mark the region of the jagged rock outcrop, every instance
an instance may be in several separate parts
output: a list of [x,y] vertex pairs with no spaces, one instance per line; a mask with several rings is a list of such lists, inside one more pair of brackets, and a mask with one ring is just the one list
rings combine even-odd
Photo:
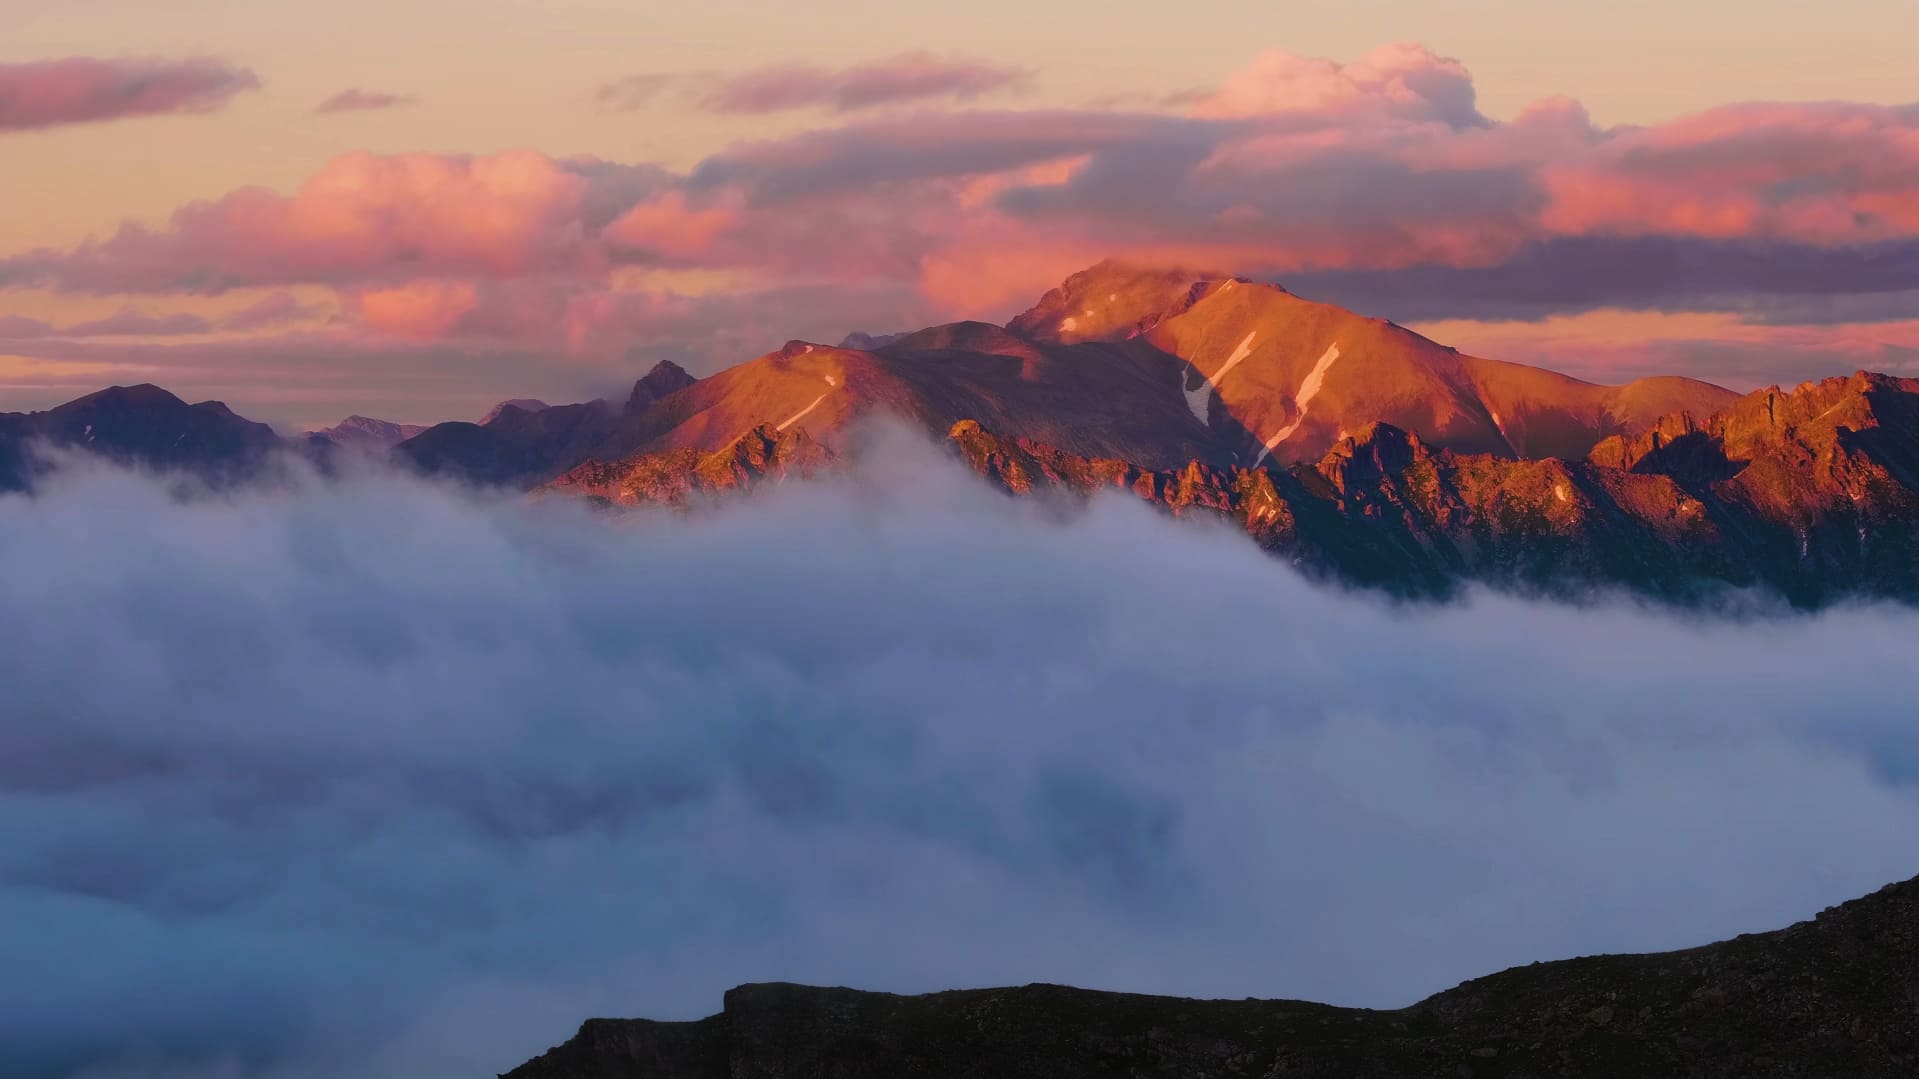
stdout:
[[647,504],[683,505],[696,495],[721,493],[751,488],[763,481],[815,475],[831,466],[836,459],[832,451],[811,439],[801,428],[784,432],[771,425],[761,425],[721,450],[709,453],[686,449],[650,454],[638,454],[613,462],[590,461],[571,469],[536,491],[544,493],[585,496],[603,504],[628,506]]
[[505,1079],[1061,1079],[1231,1079],[1610,1079],[1679,1075],[1697,1079],[1888,1079],[1919,1074],[1919,878],[1833,908],[1786,929],[1671,953],[1588,957],[1521,967],[1470,982],[1398,1011],[1350,1009],[1296,1001],[1200,1000],[1107,993],[1047,985],[902,996],[780,984],[742,986],[727,993],[721,1013],[692,1023],[599,1019],[587,1021],[573,1039],[505,1074]]
[[624,413],[629,416],[636,416],[657,402],[678,391],[693,385],[698,380],[679,365],[671,361],[661,361],[636,383],[625,404]]
[[[1151,468],[1120,457],[1076,454],[1039,440],[1005,436],[970,418],[952,425],[947,442],[972,471],[1012,494],[1122,490],[1175,514],[1205,513],[1228,518],[1264,547],[1312,574],[1412,597],[1444,597],[1468,581],[1563,597],[1619,588],[1678,603],[1704,602],[1741,589],[1761,589],[1810,608],[1853,595],[1919,600],[1919,381],[1860,374],[1786,390],[1762,390],[1703,420],[1683,412],[1662,419],[1643,436],[1606,439],[1587,460],[1527,459],[1435,449],[1413,433],[1382,423],[1367,424],[1314,460],[1287,467],[1226,465],[1195,459],[1175,468]],[[689,493],[747,487],[761,473],[741,465],[740,481],[708,482],[711,455],[686,449],[581,464],[547,488],[595,495],[614,503],[683,502]],[[791,472],[789,441],[808,447],[804,471],[829,467],[837,458],[817,442],[762,425],[751,438],[782,448],[772,456],[775,474]]]
[[1669,599],[1697,600],[1729,588],[1765,588],[1808,607],[1851,595],[1919,599],[1919,382],[1863,373],[1783,391],[1774,388],[1746,396],[1722,413],[1701,419],[1684,413],[1664,418],[1645,435],[1603,441],[1586,461],[1530,460],[1436,451],[1410,432],[1375,423],[1338,443],[1318,461],[1282,470],[1192,465],[1155,473],[1114,460],[1082,458],[1024,440],[999,438],[975,424],[956,424],[950,438],[971,468],[1008,490],[1124,488],[1175,513],[1204,508],[1231,517],[1265,546],[1314,571],[1411,595],[1442,594],[1463,580],[1562,594],[1618,586]]

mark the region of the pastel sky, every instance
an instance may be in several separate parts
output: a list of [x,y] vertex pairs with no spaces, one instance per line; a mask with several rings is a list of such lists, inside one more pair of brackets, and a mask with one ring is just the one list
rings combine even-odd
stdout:
[[965,317],[1003,319],[1071,270],[1112,254],[1243,272],[1414,326],[1462,349],[1612,381],[1659,370],[1695,374],[1741,389],[1863,367],[1919,374],[1919,104],[1909,42],[1919,39],[1919,5],[1906,0],[1559,0],[1363,0],[1337,5],[1248,0],[877,5],[851,0],[661,4],[591,0],[335,0],[323,7],[272,0],[72,0],[60,5],[7,2],[0,68],[0,409],[40,408],[105,384],[150,381],[284,425],[326,423],[352,411],[408,421],[466,417],[507,395],[572,399],[609,390],[662,357],[706,373],[800,337],[826,340]]

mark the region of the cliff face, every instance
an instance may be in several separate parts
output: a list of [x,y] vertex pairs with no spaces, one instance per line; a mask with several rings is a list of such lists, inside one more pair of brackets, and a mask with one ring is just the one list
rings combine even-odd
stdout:
[[1527,966],[1470,982],[1402,1010],[1371,1011],[1289,1001],[1209,1001],[1104,993],[1048,985],[904,996],[778,984],[742,986],[726,994],[723,1012],[692,1024],[592,1019],[575,1038],[507,1074],[507,1079],[931,1079],[1283,1077],[1362,1079],[1679,1076],[1713,1079],[1784,1077],[1886,1077],[1919,1075],[1919,879],[1891,886],[1788,928],[1680,952],[1585,958]]
[[770,425],[760,425],[728,446],[708,454],[688,447],[668,452],[637,454],[614,462],[590,461],[571,469],[538,490],[542,493],[583,495],[604,504],[629,506],[644,504],[683,505],[697,495],[723,493],[750,488],[763,481],[814,475],[835,463],[836,456],[801,430],[782,431]]
[[[1786,390],[1760,390],[1713,416],[1669,415],[1642,436],[1608,438],[1586,460],[1529,459],[1436,450],[1413,433],[1382,423],[1367,424],[1311,463],[1247,467],[1192,460],[1177,468],[1153,469],[1122,458],[1080,455],[1038,440],[1005,436],[970,418],[952,425],[947,444],[970,469],[1018,496],[1122,490],[1176,515],[1207,514],[1229,519],[1265,548],[1312,574],[1412,597],[1444,597],[1467,581],[1566,597],[1619,588],[1678,603],[1701,602],[1732,589],[1763,589],[1810,608],[1854,596],[1919,600],[1919,382],[1863,373]],[[811,475],[841,462],[800,427],[761,426],[715,453],[685,449],[582,464],[545,487],[622,504],[684,504],[693,493],[745,490],[764,480]]]
[[956,424],[950,439],[972,469],[1013,493],[1120,487],[1175,513],[1207,511],[1230,517],[1263,545],[1311,571],[1408,595],[1442,594],[1465,580],[1560,594],[1617,586],[1680,601],[1697,600],[1729,587],[1763,587],[1809,607],[1850,595],[1919,598],[1919,382],[1862,373],[1791,390],[1760,390],[1710,418],[1669,415],[1643,436],[1607,438],[1584,460],[1529,460],[1435,451],[1416,436],[1385,424],[1368,425],[1315,461],[1283,470],[1211,466],[1196,462],[1176,471],[1147,471],[1120,461],[1073,456],[1039,443],[999,437],[975,424]]

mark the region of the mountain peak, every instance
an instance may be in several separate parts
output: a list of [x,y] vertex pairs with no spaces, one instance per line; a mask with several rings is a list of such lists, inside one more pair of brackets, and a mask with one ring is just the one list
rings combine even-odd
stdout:
[[516,409],[530,413],[542,412],[550,407],[546,402],[535,399],[508,399],[497,404],[476,422],[479,426],[485,426],[498,420],[507,409]]
[[841,340],[837,347],[843,349],[863,351],[873,351],[886,346],[908,335],[907,332],[898,332],[875,334],[862,331],[852,331]]
[[426,425],[414,424],[402,424],[357,414],[347,417],[334,426],[312,431],[310,435],[339,445],[378,451],[388,450],[428,429]]
[[61,409],[72,409],[78,406],[98,406],[140,408],[186,406],[185,401],[165,389],[150,383],[144,383],[128,386],[111,386],[66,403]]
[[636,382],[625,406],[626,413],[631,414],[640,412],[662,398],[694,384],[698,380],[678,364],[670,360],[661,360],[648,373]]
[[1162,319],[1182,311],[1205,293],[1241,279],[1226,274],[1108,259],[1069,276],[1062,284],[1046,293],[1034,306],[1011,320],[1006,328],[1030,338],[1067,343],[1090,340],[1117,340],[1135,337]]

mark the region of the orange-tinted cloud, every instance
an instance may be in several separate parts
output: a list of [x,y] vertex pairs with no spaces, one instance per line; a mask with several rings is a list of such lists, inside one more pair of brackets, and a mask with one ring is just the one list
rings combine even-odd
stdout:
[[1781,326],[1757,324],[1731,313],[1665,313],[1638,311],[1602,310],[1530,322],[1453,320],[1419,324],[1415,329],[1472,353],[1543,365],[1603,383],[1680,371],[1743,390],[1776,383],[1785,386],[1862,368],[1909,376],[1919,375],[1919,319]]
[[478,300],[478,288],[473,282],[428,280],[387,288],[367,289],[353,294],[353,301],[362,325],[379,332],[410,339],[435,339],[447,336],[474,308]]
[[1553,233],[1633,235],[1672,234],[1719,238],[1765,238],[1823,244],[1875,242],[1919,235],[1919,106],[1892,107],[1835,103],[1731,105],[1655,127],[1621,130],[1579,160],[1545,163],[1540,172],[1550,199],[1541,224]]
[[0,131],[21,131],[150,115],[211,112],[224,106],[235,94],[259,88],[262,83],[253,72],[215,59],[109,59],[76,57],[54,60],[0,65]]
[[658,170],[586,160],[558,160],[524,149],[483,157],[407,154],[385,157],[356,152],[334,159],[290,197],[260,188],[244,188],[216,200],[182,206],[162,229],[127,223],[111,236],[66,252],[33,252],[0,261],[0,284],[42,281],[64,290],[89,292],[168,291],[211,293],[237,287],[307,282],[345,283],[464,274],[485,277],[603,273],[606,265],[598,230],[654,188]]
[[697,261],[711,252],[715,240],[725,231],[737,228],[742,221],[740,208],[734,199],[711,200],[707,205],[691,205],[685,191],[669,190],[628,210],[605,230],[605,236],[627,248],[677,260]]

